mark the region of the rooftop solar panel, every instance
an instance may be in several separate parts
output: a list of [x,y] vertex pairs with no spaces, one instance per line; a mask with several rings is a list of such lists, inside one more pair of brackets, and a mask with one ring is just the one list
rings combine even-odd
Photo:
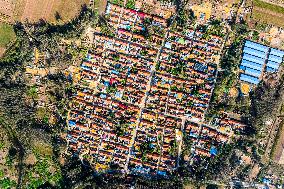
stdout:
[[252,62],[259,64],[262,64],[260,65],[264,64],[264,59],[259,58],[248,54],[244,53],[243,58],[244,59],[249,61]]
[[243,58],[241,65],[247,67],[257,70],[261,71],[263,66],[259,64],[245,60]]
[[255,77],[244,74],[241,74],[240,76],[240,80],[248,82],[254,84],[258,84],[259,83],[259,79]]
[[248,47],[261,51],[262,51],[266,53],[268,51],[269,47],[262,45],[261,44],[246,40],[248,41],[245,42],[245,46]]
[[265,57],[266,59],[266,53],[262,51],[257,50],[249,48],[250,47],[244,47],[244,48],[243,52],[247,54],[248,54],[259,57],[264,59]]
[[270,54],[277,56],[282,57],[284,56],[284,51],[272,48],[271,49]]

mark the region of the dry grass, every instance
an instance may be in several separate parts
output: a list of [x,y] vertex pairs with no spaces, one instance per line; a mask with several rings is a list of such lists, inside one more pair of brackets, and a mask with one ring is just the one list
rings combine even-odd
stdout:
[[[23,21],[27,20],[31,22],[35,22],[39,20],[40,19],[45,19],[46,21],[54,23],[60,20],[62,22],[66,22],[73,18],[80,12],[81,8],[84,4],[88,5],[89,4],[89,0],[17,0],[16,6],[14,11],[16,16],[14,17],[18,20]],[[56,20],[56,15],[58,15],[58,17]]]
[[54,3],[54,5],[50,15],[48,19],[52,22],[55,22],[56,20],[55,16],[56,12],[58,12],[63,21],[67,21],[73,18],[80,12],[81,8],[84,4],[88,5],[89,4],[89,0],[60,0],[62,1],[55,0]]

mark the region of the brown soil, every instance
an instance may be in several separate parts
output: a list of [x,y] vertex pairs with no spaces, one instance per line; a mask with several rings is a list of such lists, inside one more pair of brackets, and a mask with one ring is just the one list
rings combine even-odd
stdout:
[[5,49],[6,48],[0,47],[0,57],[2,57],[4,55]]
[[256,178],[260,170],[260,168],[258,164],[257,164],[255,165],[254,165],[249,175],[249,179],[253,179]]
[[34,165],[36,162],[37,161],[35,156],[32,152],[31,154],[29,154],[25,160],[25,164],[30,165]]

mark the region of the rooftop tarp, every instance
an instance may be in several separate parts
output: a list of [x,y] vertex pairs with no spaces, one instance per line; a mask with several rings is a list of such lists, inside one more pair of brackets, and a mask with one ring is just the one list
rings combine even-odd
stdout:
[[264,59],[253,56],[245,53],[244,52],[243,59],[256,63],[261,64],[261,65],[264,64]]
[[261,71],[263,66],[259,64],[245,60],[242,60],[242,61],[241,65],[247,67],[257,70]]
[[266,53],[268,51],[269,47],[263,45],[253,42],[247,40],[245,43],[245,46],[248,47],[261,51],[265,52]]
[[240,80],[245,81],[252,84],[258,84],[259,83],[259,79],[255,77],[244,74],[241,74],[240,76]]
[[266,59],[266,53],[262,51],[257,50],[249,48],[250,47],[244,47],[244,48],[243,52],[251,55],[259,57],[264,59],[265,57]]
[[284,56],[284,51],[279,50],[277,49],[271,48],[270,54],[273,55],[277,56],[282,57]]

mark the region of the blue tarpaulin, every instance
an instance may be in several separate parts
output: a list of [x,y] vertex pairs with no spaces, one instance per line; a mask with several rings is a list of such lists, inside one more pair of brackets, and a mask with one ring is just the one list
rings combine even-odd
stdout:
[[110,86],[110,83],[107,81],[105,81],[104,84],[106,87]]
[[211,147],[210,152],[210,154],[216,156],[217,154],[217,149],[215,147]]
[[76,122],[70,120],[69,123],[70,126],[75,126],[76,124]]

